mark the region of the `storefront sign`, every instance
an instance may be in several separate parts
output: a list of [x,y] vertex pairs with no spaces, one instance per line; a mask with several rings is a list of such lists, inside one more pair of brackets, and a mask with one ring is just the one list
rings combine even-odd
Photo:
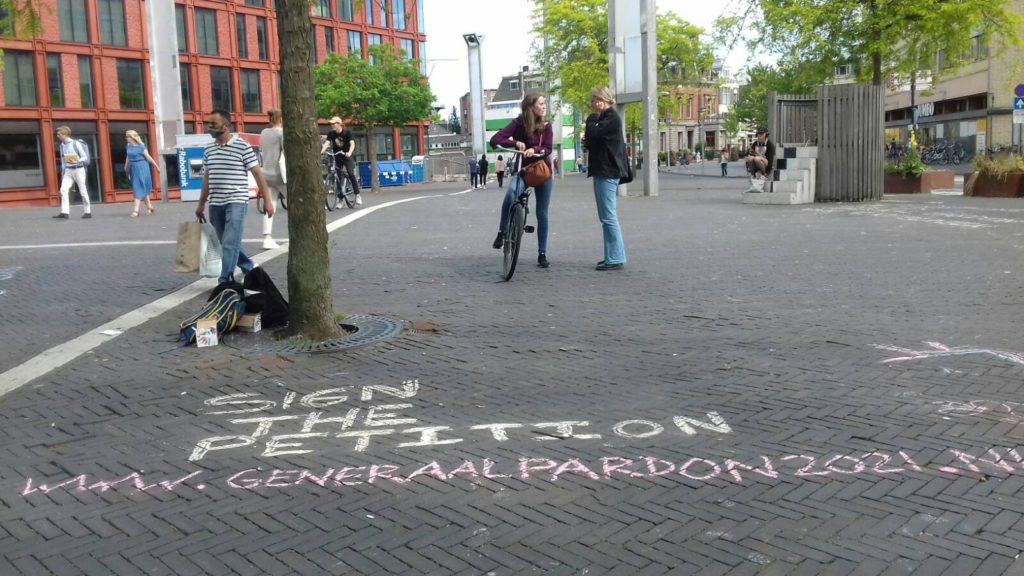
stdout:
[[934,115],[934,102],[927,102],[919,105],[918,108],[918,117],[929,117]]

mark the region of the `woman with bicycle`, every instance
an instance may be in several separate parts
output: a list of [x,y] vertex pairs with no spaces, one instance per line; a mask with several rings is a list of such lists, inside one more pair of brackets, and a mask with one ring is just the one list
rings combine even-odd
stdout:
[[[521,114],[490,139],[491,147],[504,147],[513,148],[520,151],[523,156],[521,170],[536,162],[546,162],[551,169],[548,157],[552,149],[552,141],[553,137],[551,124],[545,121],[546,105],[544,96],[534,91],[526,95],[520,104]],[[550,202],[553,180],[549,178],[545,183],[535,187],[538,248],[538,266],[548,268],[550,264],[546,256],[548,225],[548,209]],[[526,186],[522,176],[511,177],[502,205],[498,233],[492,247],[499,250],[503,247],[505,235],[508,225],[509,208]]]
[[626,256],[620,228],[617,217],[616,198],[620,179],[629,175],[623,135],[623,126],[621,118],[614,108],[614,99],[609,89],[603,86],[590,92],[590,103],[593,113],[587,118],[584,138],[585,146],[589,150],[588,174],[593,180],[593,186],[599,219],[602,224],[604,245],[604,259],[597,264],[596,271],[619,270],[624,267]]

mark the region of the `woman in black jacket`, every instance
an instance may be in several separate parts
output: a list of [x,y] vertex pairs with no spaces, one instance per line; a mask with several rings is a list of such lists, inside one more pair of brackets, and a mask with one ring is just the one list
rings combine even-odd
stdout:
[[626,256],[616,209],[616,199],[620,178],[629,175],[623,135],[623,126],[621,118],[615,110],[613,97],[609,89],[603,87],[590,91],[590,102],[593,113],[587,118],[584,140],[589,152],[587,168],[589,177],[593,178],[593,186],[599,219],[603,227],[604,258],[597,266],[597,270],[619,270],[624,267]]

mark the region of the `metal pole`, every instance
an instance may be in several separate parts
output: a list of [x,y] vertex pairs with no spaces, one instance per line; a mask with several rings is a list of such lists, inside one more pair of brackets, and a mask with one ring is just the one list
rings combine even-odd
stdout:
[[483,100],[481,50],[480,45],[484,36],[477,34],[463,34],[468,50],[470,88],[471,116],[473,125],[472,136],[472,146],[474,158],[484,154],[485,146],[484,104]]
[[[641,16],[641,27],[643,103],[644,145],[644,151],[658,151],[657,90],[656,0],[641,0],[640,4]],[[654,169],[643,170],[644,196],[658,196],[658,184],[657,156],[655,152]]]

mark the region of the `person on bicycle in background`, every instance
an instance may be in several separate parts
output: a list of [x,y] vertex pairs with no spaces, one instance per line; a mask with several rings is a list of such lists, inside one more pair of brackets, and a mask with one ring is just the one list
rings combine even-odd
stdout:
[[321,154],[325,153],[330,145],[334,154],[334,160],[339,171],[344,167],[347,172],[348,178],[355,194],[355,203],[360,206],[362,202],[354,161],[351,157],[355,149],[355,142],[351,131],[346,128],[340,117],[335,116],[330,119],[331,130],[327,134],[321,150]]
[[[551,124],[545,121],[546,105],[544,96],[536,92],[529,92],[520,104],[521,114],[491,138],[489,143],[493,147],[505,147],[517,149],[523,154],[521,169],[535,162],[547,162],[549,170],[551,166],[548,157],[552,149],[553,134]],[[548,211],[552,189],[553,179],[549,178],[544,184],[534,187],[536,206],[538,249],[538,267],[547,268],[550,264],[546,257],[548,226]],[[499,230],[492,248],[501,249],[504,243],[505,232],[507,228],[509,208],[525,188],[525,184],[522,177],[511,177],[501,208]]]

